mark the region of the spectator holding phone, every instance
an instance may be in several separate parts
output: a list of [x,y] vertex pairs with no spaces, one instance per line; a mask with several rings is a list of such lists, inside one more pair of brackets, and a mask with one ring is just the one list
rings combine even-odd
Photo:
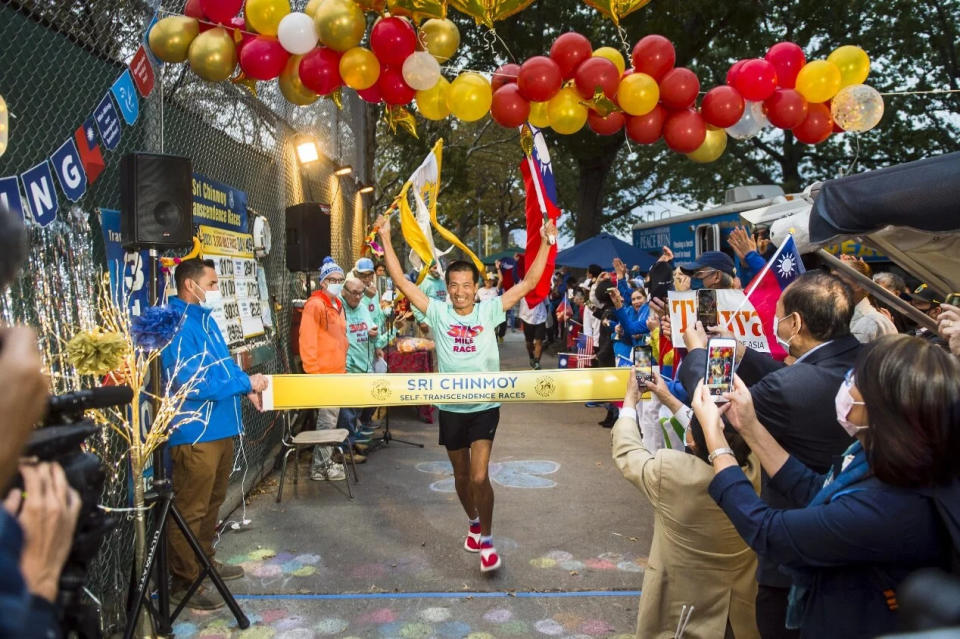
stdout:
[[[923,567],[949,568],[952,555],[960,545],[960,434],[957,430],[960,390],[960,361],[925,340],[899,335],[882,337],[864,346],[836,395],[834,403],[837,421],[855,440],[825,475],[811,470],[778,443],[757,416],[749,389],[738,378],[728,404],[719,410],[701,386],[696,389],[693,408],[702,427],[715,473],[708,491],[759,556],[784,567],[793,580],[786,615],[786,627],[798,629],[800,638],[842,637],[853,639],[879,636],[897,627],[897,589],[908,574]],[[760,501],[732,453],[720,418],[723,413],[758,456],[772,488],[788,498],[787,508],[775,508]]]

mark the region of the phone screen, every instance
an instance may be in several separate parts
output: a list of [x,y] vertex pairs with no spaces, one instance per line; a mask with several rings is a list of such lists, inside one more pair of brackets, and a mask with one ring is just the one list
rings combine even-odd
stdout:
[[717,306],[717,294],[716,290],[710,289],[701,289],[697,291],[697,321],[701,322],[705,330],[708,327],[719,325]]
[[711,396],[716,403],[726,401],[721,394],[733,391],[733,383],[736,343],[733,339],[724,338],[708,340],[706,367],[704,382]]
[[960,306],[960,293],[950,293],[946,298],[945,303],[949,305],[956,306]]
[[653,361],[652,348],[649,346],[635,346],[633,352],[633,362],[636,369],[636,375],[638,383],[643,388],[643,381],[653,381]]

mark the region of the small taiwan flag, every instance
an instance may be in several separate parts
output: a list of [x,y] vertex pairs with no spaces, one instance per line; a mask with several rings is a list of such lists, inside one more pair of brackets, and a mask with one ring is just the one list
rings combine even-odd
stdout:
[[104,160],[99,145],[93,118],[89,118],[75,131],[75,139],[79,156],[90,185],[94,183],[105,168]]
[[773,324],[777,303],[784,289],[797,278],[805,272],[802,260],[792,235],[788,235],[762,270],[746,287],[745,295],[760,317],[764,332],[768,339],[771,355],[778,360],[783,360],[788,353],[776,342]]

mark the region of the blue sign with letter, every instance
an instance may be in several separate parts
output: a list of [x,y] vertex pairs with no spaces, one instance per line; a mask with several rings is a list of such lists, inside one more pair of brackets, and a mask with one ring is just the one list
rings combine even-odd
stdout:
[[72,202],[78,201],[84,194],[87,188],[87,180],[74,139],[70,137],[51,155],[51,161],[62,189],[67,198]]
[[216,181],[198,173],[193,173],[193,221],[195,225],[205,225],[243,233],[247,233],[247,196],[245,192]]
[[27,198],[33,220],[42,226],[47,226],[56,219],[59,205],[51,172],[48,162],[44,161],[21,174],[21,178]]
[[128,68],[112,85],[111,90],[116,99],[125,122],[129,125],[133,125],[137,120],[139,113],[139,104],[137,94],[131,73]]
[[95,118],[101,139],[108,150],[113,150],[119,143],[121,136],[121,130],[120,121],[109,93],[106,93],[94,112]]
[[[150,268],[149,251],[128,252],[121,246],[121,219],[119,210],[100,209],[100,219],[104,237],[105,254],[111,283],[111,291],[115,300],[120,303],[125,294],[128,299],[129,309],[132,315],[139,315],[150,305],[148,281]],[[164,279],[158,270],[158,297],[163,299]]]
[[17,213],[23,220],[24,216],[23,205],[17,176],[0,177],[0,206],[12,212]]

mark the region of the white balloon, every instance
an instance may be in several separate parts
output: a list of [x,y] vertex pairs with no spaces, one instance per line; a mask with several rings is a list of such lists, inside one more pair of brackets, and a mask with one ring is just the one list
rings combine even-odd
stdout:
[[436,59],[429,52],[421,51],[412,54],[405,59],[402,68],[402,74],[405,81],[411,88],[420,91],[428,90],[434,87],[441,77],[441,68]]
[[304,55],[316,47],[319,38],[314,21],[308,14],[297,12],[292,12],[283,17],[278,26],[277,36],[282,47],[292,55]]
[[831,113],[836,124],[846,131],[855,132],[866,132],[875,127],[881,120],[884,110],[884,102],[882,97],[874,88],[861,84],[843,87],[831,101]]
[[759,101],[746,101],[744,112],[741,118],[737,123],[730,127],[726,128],[726,132],[732,137],[736,139],[748,139],[757,135],[762,129],[766,127],[769,123],[763,111],[763,103]]

